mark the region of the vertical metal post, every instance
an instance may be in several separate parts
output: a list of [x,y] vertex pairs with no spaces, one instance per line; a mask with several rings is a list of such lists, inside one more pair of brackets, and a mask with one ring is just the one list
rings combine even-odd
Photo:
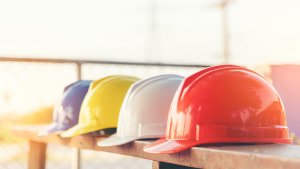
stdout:
[[82,78],[82,70],[81,66],[82,68],[82,63],[76,63],[77,71],[77,80],[81,80]]
[[[73,169],[80,169],[81,167],[81,150],[78,148],[72,148],[73,153],[71,167]],[[82,78],[82,64],[80,63],[76,63],[77,73],[77,80],[81,80]]]
[[72,148],[73,153],[71,167],[73,169],[80,169],[81,167],[81,150],[78,148]]

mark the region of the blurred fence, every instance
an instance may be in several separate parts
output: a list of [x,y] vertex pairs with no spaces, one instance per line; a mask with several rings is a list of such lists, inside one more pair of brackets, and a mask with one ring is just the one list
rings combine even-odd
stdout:
[[[161,64],[163,63],[145,63],[123,62],[102,61],[80,60],[54,59],[9,58],[0,58],[0,114],[2,118],[0,121],[3,130],[8,130],[3,127],[7,120],[6,117],[15,116],[23,116],[39,107],[48,106],[52,106],[57,102],[64,87],[65,86],[79,79],[95,80],[108,75],[117,74],[122,74],[136,76],[140,78],[145,78],[166,73],[177,74],[185,76],[189,75],[208,65]],[[82,150],[82,168],[127,169],[151,168],[151,161],[107,153]],[[9,136],[9,130],[6,134],[1,136],[0,145],[0,169],[22,169],[26,168],[28,146],[23,142],[16,143],[15,138]],[[46,168],[55,168],[60,169],[71,168],[71,160],[73,151],[69,148],[57,145],[50,145],[48,148]]]

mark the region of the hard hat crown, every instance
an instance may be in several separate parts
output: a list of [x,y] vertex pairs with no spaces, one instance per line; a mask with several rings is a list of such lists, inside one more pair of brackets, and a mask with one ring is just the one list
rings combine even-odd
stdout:
[[80,80],[65,87],[63,94],[59,103],[55,107],[53,115],[53,121],[51,125],[47,128],[47,130],[41,132],[40,135],[45,135],[66,130],[72,127],[78,123],[79,114],[81,105],[86,94],[89,88],[91,81],[85,80]]
[[78,122],[80,108],[88,89],[91,82],[91,81],[84,80],[86,81],[81,80],[74,83],[66,87],[63,96],[62,101],[60,105],[56,111],[56,119],[54,119],[54,122],[61,124],[69,125],[69,128],[77,124]]
[[120,136],[137,136],[141,137],[146,136],[154,136],[158,137],[165,134],[167,116],[172,99],[175,93],[183,78],[183,77],[176,75],[161,75],[137,82],[131,87],[127,94],[121,109],[118,126],[117,133]]
[[[258,74],[245,68],[237,67],[224,67],[205,72],[196,77],[188,78],[183,84],[179,90],[179,95],[173,99],[176,104],[172,104],[167,132],[167,139],[198,140],[208,139],[207,142],[220,142],[227,141],[221,139],[234,139],[233,142],[246,142],[251,140],[244,140],[242,138],[264,140],[263,137],[278,139],[283,139],[287,138],[288,131],[286,125],[286,117],[284,107],[278,94],[274,88]],[[266,140],[268,142],[272,140]]]

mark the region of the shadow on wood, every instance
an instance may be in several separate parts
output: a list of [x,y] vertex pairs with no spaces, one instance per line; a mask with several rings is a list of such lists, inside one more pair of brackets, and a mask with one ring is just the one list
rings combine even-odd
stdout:
[[194,169],[196,168],[189,167],[178,165],[168,163],[153,161],[152,164],[152,169]]

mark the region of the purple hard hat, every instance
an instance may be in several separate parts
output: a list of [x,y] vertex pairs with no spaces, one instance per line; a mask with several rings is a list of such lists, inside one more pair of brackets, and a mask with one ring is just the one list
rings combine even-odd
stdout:
[[46,130],[40,132],[39,134],[40,136],[47,135],[51,133],[58,133],[62,131],[64,131],[72,127],[78,123],[79,114],[81,106],[82,103],[84,98],[88,91],[91,81],[84,80],[80,80],[65,87],[62,97],[61,102],[55,108],[53,116],[53,122],[48,126]]

